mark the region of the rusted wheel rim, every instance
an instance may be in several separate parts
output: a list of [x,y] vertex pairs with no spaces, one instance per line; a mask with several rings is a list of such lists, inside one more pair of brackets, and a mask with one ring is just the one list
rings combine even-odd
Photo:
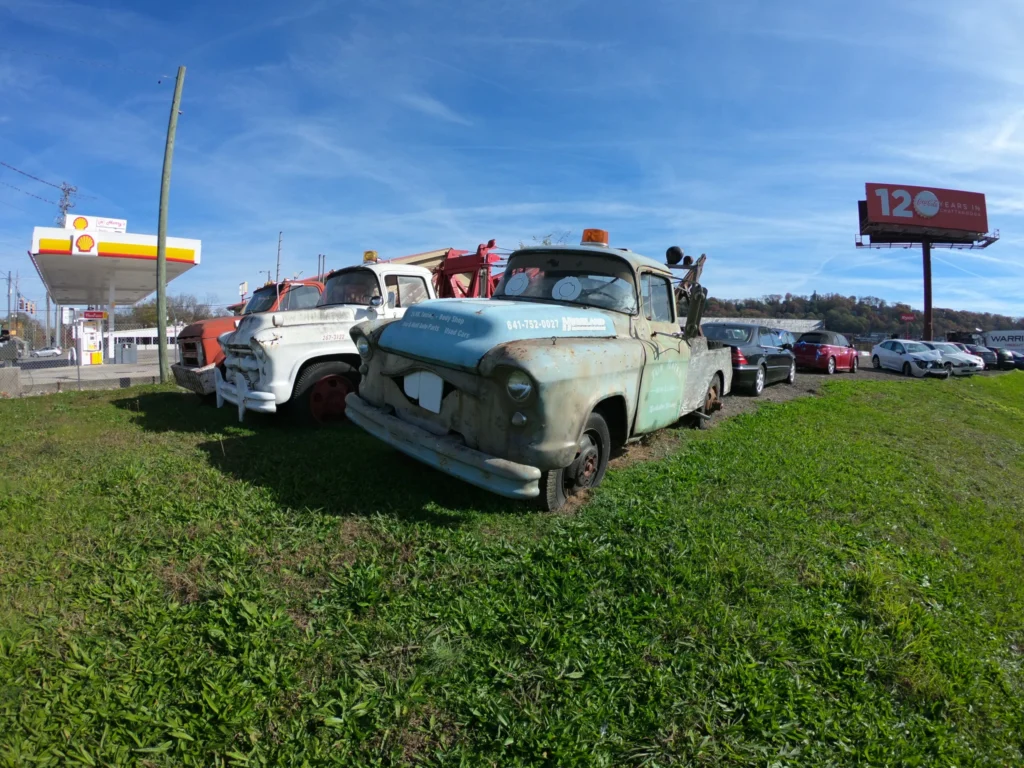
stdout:
[[714,382],[709,388],[706,395],[703,411],[704,415],[711,415],[711,413],[719,407],[720,403],[719,399],[718,384]]
[[600,449],[592,433],[586,432],[580,442],[580,452],[576,459],[566,473],[566,491],[571,494],[574,490],[592,487],[596,479],[600,465]]
[[329,375],[319,380],[314,384],[310,394],[310,413],[314,420],[319,423],[343,419],[345,415],[345,399],[352,390],[351,384],[346,377],[339,375]]

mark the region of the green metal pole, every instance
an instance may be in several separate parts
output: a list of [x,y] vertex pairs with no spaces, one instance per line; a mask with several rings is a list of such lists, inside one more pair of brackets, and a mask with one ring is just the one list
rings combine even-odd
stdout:
[[166,383],[170,377],[167,346],[166,261],[166,239],[167,217],[174,143],[186,68],[182,66],[178,68],[169,120],[162,175],[159,205],[157,257],[157,309],[158,355],[161,383]]

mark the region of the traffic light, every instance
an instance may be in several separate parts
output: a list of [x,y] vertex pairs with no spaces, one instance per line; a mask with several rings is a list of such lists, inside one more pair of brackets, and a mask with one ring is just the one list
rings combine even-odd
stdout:
[[25,307],[26,303],[24,298],[19,297],[18,302],[18,307],[17,312],[26,312]]

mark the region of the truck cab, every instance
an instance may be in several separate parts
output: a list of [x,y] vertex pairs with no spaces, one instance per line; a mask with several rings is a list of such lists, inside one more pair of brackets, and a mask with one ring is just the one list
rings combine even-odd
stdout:
[[358,387],[360,358],[348,330],[357,323],[369,320],[393,320],[401,317],[408,308],[435,297],[430,271],[422,267],[400,264],[379,263],[367,251],[363,265],[333,271],[324,279],[323,292],[315,307],[264,312],[241,317],[236,330],[220,339],[224,363],[213,371],[218,408],[229,403],[237,407],[240,422],[247,411],[274,413],[284,408],[299,422],[319,424],[344,418],[346,396]]
[[371,434],[424,463],[484,489],[515,499],[537,499],[544,508],[557,509],[571,496],[601,483],[610,455],[627,442],[674,423],[689,413],[703,424],[732,385],[731,354],[700,335],[699,322],[706,292],[699,284],[688,286],[688,317],[679,316],[672,267],[626,250],[610,248],[604,230],[586,230],[580,246],[542,246],[520,249],[509,256],[505,271],[491,298],[422,302],[396,321],[383,319],[354,326],[351,333],[362,360],[359,390],[348,395],[348,418]]
[[234,316],[210,318],[190,324],[183,329],[177,339],[178,361],[170,367],[178,385],[203,397],[214,394],[216,390],[214,371],[224,360],[224,355],[218,340],[221,335],[234,331],[240,323],[240,317],[268,312],[309,308],[317,305],[322,294],[323,284],[316,280],[286,280],[279,283],[270,282],[255,291],[253,295]]

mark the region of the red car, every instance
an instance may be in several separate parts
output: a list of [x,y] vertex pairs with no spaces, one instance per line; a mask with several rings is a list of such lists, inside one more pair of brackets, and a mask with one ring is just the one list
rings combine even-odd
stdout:
[[834,332],[821,330],[804,333],[799,338],[793,349],[797,365],[802,368],[810,368],[824,370],[830,375],[841,369],[855,374],[859,366],[858,352],[844,336]]

